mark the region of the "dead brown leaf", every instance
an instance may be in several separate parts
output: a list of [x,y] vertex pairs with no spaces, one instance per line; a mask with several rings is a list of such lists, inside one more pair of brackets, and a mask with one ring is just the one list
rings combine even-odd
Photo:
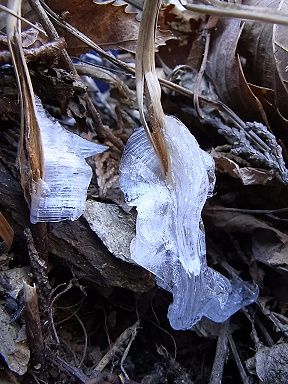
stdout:
[[[278,25],[273,25],[273,35],[272,39],[273,45],[273,50],[277,74],[275,81],[275,90],[277,98],[278,104],[279,109],[283,115],[287,118],[288,116],[287,112],[288,92],[288,74],[287,70],[288,60],[288,48],[287,27],[282,26]],[[284,12],[288,12],[288,1],[282,0],[279,5],[278,9]]]
[[261,121],[268,125],[266,114],[258,98],[254,95],[245,78],[242,68],[240,58],[237,52],[237,45],[242,31],[241,20],[230,19],[219,22],[217,31],[212,42],[212,48],[209,53],[207,71],[213,82],[220,99],[243,118],[249,120],[254,120]]
[[282,343],[281,344],[277,344],[270,347],[266,347],[264,346],[258,350],[254,357],[248,360],[246,364],[250,372],[256,374],[262,383],[269,384],[282,384],[287,381],[288,373],[288,343]]
[[248,166],[240,167],[237,162],[227,156],[227,153],[212,151],[212,155],[215,161],[217,171],[221,173],[225,173],[231,176],[231,177],[240,179],[243,185],[264,185],[271,181],[275,176],[275,172],[272,170],[259,169]]
[[[273,93],[273,98],[272,105],[287,119],[287,106],[288,98],[287,73],[286,68],[288,59],[287,48],[288,50],[287,33],[287,27],[256,22],[245,22],[240,44],[241,50],[247,61],[245,68],[245,72],[249,78],[249,82],[262,87],[270,88]],[[256,6],[264,6],[268,8],[275,9],[285,12],[288,10],[288,6],[287,1],[271,0],[248,0],[244,4]]]
[[250,214],[225,210],[221,210],[219,206],[217,210],[217,214],[213,213],[213,209],[205,212],[205,217],[210,228],[217,232],[237,235],[242,234],[248,235],[251,242],[251,252],[254,259],[263,263],[273,268],[288,272],[288,260],[287,256],[288,252],[288,235],[262,220]]
[[[57,2],[49,0],[46,3],[53,11],[63,16],[66,21],[86,35],[96,43],[106,49],[116,48],[117,49],[121,48],[135,53],[139,28],[139,23],[136,19],[136,13],[130,13],[126,12],[126,5],[114,5],[114,0],[104,3],[100,3],[90,0],[73,0]],[[69,53],[73,55],[78,55],[87,52],[87,46],[70,34],[62,30],[61,33],[66,39]],[[162,31],[158,30],[156,37],[156,46],[164,45],[167,40],[173,37],[170,31]]]

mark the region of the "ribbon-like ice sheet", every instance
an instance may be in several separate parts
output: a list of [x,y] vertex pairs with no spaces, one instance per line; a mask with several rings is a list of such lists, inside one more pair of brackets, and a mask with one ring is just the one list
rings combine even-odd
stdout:
[[204,229],[201,219],[201,212],[207,198],[212,194],[215,181],[214,161],[211,156],[200,148],[195,138],[181,122],[172,116],[165,116],[165,132],[170,162],[170,170],[168,175],[164,177],[160,161],[143,128],[137,129],[128,140],[122,159],[120,167],[120,186],[129,205],[137,207],[136,236],[131,244],[131,257],[135,262],[151,272],[156,276],[158,285],[173,294],[173,301],[169,307],[168,316],[171,326],[175,329],[189,329],[204,316],[216,322],[224,321],[241,308],[256,300],[258,293],[258,288],[235,278],[231,283],[227,278],[207,266]]
[[31,223],[44,222],[56,222],[64,220],[75,220],[79,218],[85,209],[87,190],[92,177],[92,168],[86,163],[85,158],[102,152],[106,150],[106,146],[96,144],[84,139],[62,127],[60,123],[46,112],[42,105],[40,100],[36,97],[36,114],[40,131],[43,151],[44,177],[35,182],[32,187],[30,217]]

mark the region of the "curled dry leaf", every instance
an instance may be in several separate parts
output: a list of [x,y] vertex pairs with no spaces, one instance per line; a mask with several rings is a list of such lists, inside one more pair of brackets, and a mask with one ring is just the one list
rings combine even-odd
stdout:
[[[240,47],[243,55],[247,60],[245,71],[251,83],[263,87],[269,88],[273,93],[273,98],[272,103],[280,112],[287,119],[287,107],[288,97],[287,78],[288,78],[286,69],[288,57],[287,27],[263,23],[246,21],[244,26],[243,33],[240,40]],[[287,1],[271,0],[246,0],[245,4],[250,5],[257,6],[261,5],[273,9],[277,9],[284,12],[288,11],[288,6]]]
[[[50,0],[46,2],[53,11],[64,16],[66,21],[86,35],[96,43],[106,49],[116,48],[121,48],[135,53],[139,28],[139,23],[136,19],[136,13],[130,13],[126,12],[126,5],[114,5],[114,0],[103,3],[94,2],[91,0],[85,0],[80,2],[77,0],[73,0],[57,2]],[[87,52],[88,50],[87,46],[70,34],[62,30],[61,33],[66,39],[69,53],[77,55]],[[173,37],[170,31],[159,31],[158,29],[156,39],[157,46],[164,45],[167,40]]]
[[288,248],[288,235],[262,220],[252,215],[238,212],[223,210],[219,207],[219,211],[217,208],[217,214],[213,213],[213,210],[205,211],[206,222],[211,230],[221,233],[234,234],[240,234],[240,233],[248,235],[251,242],[251,251],[253,259],[263,263],[273,268],[288,272],[287,252]]
[[202,60],[203,51],[204,47],[200,32],[204,27],[206,16],[196,13],[181,10],[173,4],[163,5],[160,9],[158,21],[159,28],[162,30],[168,29],[172,31],[175,38],[167,41],[165,45],[159,48],[159,55],[165,64],[170,68],[174,68],[178,65],[187,64],[198,68]]
[[215,151],[214,149],[211,153],[215,161],[216,170],[221,173],[226,173],[234,178],[239,178],[243,185],[265,185],[275,177],[275,173],[273,170],[269,170],[253,168],[248,166],[240,167],[237,162],[228,157],[227,153]]
[[239,114],[240,117],[249,120],[255,120],[267,123],[266,115],[258,98],[254,95],[245,78],[242,68],[239,56],[236,50],[239,38],[242,31],[241,20],[230,19],[221,21],[218,26],[217,31],[212,42],[212,48],[209,54],[207,65],[207,72],[215,87],[220,99],[232,109]]

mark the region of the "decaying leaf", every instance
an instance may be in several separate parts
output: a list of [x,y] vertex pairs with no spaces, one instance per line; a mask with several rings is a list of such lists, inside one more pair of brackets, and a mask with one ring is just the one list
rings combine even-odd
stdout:
[[[64,16],[65,20],[75,27],[90,38],[96,43],[106,49],[116,48],[121,48],[130,51],[135,52],[139,28],[139,23],[136,19],[136,14],[126,12],[126,5],[114,5],[114,0],[103,3],[90,0],[85,0],[80,2],[77,0],[73,0],[57,2],[50,0],[46,2],[54,12]],[[87,46],[68,33],[62,30],[61,34],[66,38],[69,52],[74,55],[84,54],[88,50]],[[166,40],[172,37],[172,33],[158,30],[157,35],[157,46],[164,45]]]
[[88,200],[86,204],[86,208],[84,216],[91,228],[103,242],[110,252],[117,257],[125,261],[132,262],[133,264],[130,253],[130,244],[135,235],[135,219],[134,215],[126,213],[122,210],[117,205],[101,203],[93,200]]
[[287,258],[288,242],[288,235],[262,220],[250,214],[245,214],[240,212],[236,212],[224,210],[219,209],[216,214],[211,211],[205,211],[205,217],[209,223],[209,227],[215,231],[233,235],[242,233],[248,235],[251,242],[251,247],[252,257],[256,260],[279,270],[288,271],[288,262]]
[[5,308],[0,304],[0,354],[4,359],[11,370],[22,376],[27,370],[30,357],[30,352],[26,341],[25,328],[18,325],[18,322],[12,320],[11,316],[6,312],[15,313],[19,308],[19,296],[20,292],[23,288],[23,281],[30,281],[31,279],[28,274],[28,267],[16,268],[0,272],[0,291],[1,299],[5,301]]
[[[247,60],[245,71],[251,83],[268,88],[273,92],[273,106],[287,119],[286,107],[288,102],[287,73],[286,68],[287,64],[287,27],[263,23],[246,21],[244,27],[240,45],[242,54]],[[260,5],[269,8],[285,12],[288,8],[287,1],[271,0],[246,0],[246,4],[258,6]]]
[[280,343],[269,347],[262,346],[256,353],[254,357],[246,361],[246,365],[250,372],[256,374],[261,382],[268,384],[283,384],[287,382],[288,372],[288,343]]
[[28,348],[24,329],[19,327],[19,325],[15,322],[11,322],[11,318],[2,306],[0,306],[0,354],[7,364],[9,368],[14,372],[20,375],[25,374],[27,370],[30,357],[30,352]]
[[239,55],[236,50],[237,46],[243,27],[240,20],[231,19],[222,21],[218,25],[216,34],[213,41],[212,48],[209,53],[207,64],[207,73],[212,80],[218,95],[222,101],[230,107],[244,119],[260,121],[267,123],[267,118],[261,103],[251,90],[244,76]]
[[248,166],[241,167],[232,159],[227,156],[227,153],[222,153],[217,151],[212,151],[212,155],[215,161],[216,170],[221,173],[226,173],[235,178],[239,178],[244,185],[255,185],[259,184],[264,185],[271,181],[276,175],[273,170],[269,170],[253,168]]

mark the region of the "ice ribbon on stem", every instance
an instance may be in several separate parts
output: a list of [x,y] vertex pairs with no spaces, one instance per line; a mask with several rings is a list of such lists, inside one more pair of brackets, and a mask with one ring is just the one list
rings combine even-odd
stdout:
[[[144,128],[137,129],[130,137],[125,148],[120,166],[120,186],[129,205],[137,207],[136,236],[131,244],[131,256],[134,261],[154,274],[159,286],[173,293],[173,301],[169,307],[168,316],[172,327],[176,329],[189,329],[204,316],[216,322],[222,322],[242,307],[251,303],[256,299],[258,292],[257,287],[244,283],[239,278],[231,282],[225,277],[207,266],[204,229],[201,218],[201,214],[206,198],[212,194],[215,181],[214,161],[211,156],[200,148],[196,140],[184,124],[174,117],[164,115],[157,86],[158,82],[155,70],[155,58],[151,54],[152,34],[147,34],[149,14],[155,32],[157,14],[156,5],[152,0],[145,0],[139,36],[139,46],[137,50],[137,60],[136,71],[140,71],[136,77],[138,81],[137,90],[141,120]],[[145,120],[143,105],[143,92],[146,96],[149,124]],[[140,50],[151,53],[148,64]]]
[[158,285],[169,291],[173,294],[173,301],[169,308],[168,316],[172,327],[176,329],[189,329],[204,316],[216,322],[224,321],[239,309],[253,302],[257,297],[258,292],[257,287],[244,283],[239,278],[231,282],[225,277],[207,266],[204,229],[201,219],[201,211],[208,196],[212,194],[215,180],[214,162],[211,156],[200,148],[195,138],[181,122],[172,116],[165,116],[165,134],[168,145],[168,152],[170,164],[170,171],[169,182],[163,176],[161,163],[143,128],[136,130],[129,139],[123,155],[120,170],[120,185],[128,204],[137,207],[136,237],[131,244],[131,256],[134,261],[154,274],[157,278]]
[[85,161],[86,157],[105,151],[108,147],[90,142],[63,128],[60,123],[45,111],[39,98],[35,96],[29,72],[23,51],[21,33],[21,0],[9,0],[7,5],[9,10],[6,27],[9,47],[15,71],[20,97],[20,138],[18,158],[21,185],[23,189],[25,198],[30,207],[30,219],[32,223],[78,219],[85,209],[87,190],[92,177],[92,169]]

